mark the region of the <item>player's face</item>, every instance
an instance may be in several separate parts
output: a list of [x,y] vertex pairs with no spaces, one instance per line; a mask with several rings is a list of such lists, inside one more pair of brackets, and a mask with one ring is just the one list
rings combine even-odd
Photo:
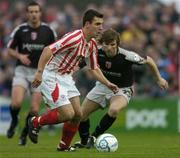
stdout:
[[93,21],[90,23],[89,24],[89,32],[90,36],[94,38],[101,35],[102,34],[103,26],[103,18],[94,17]]
[[117,48],[118,48],[116,40],[113,41],[107,44],[104,42],[103,45],[103,49],[108,57],[114,57],[117,53]]
[[28,21],[33,24],[36,24],[40,22],[41,12],[39,6],[29,6],[28,9],[27,13]]

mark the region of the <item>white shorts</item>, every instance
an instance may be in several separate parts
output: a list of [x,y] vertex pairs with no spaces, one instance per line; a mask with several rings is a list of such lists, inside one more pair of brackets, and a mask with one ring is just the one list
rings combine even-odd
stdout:
[[42,82],[40,86],[41,92],[43,96],[43,98],[46,104],[52,109],[59,107],[63,105],[70,104],[70,100],[69,99],[76,96],[79,96],[80,94],[78,90],[75,85],[75,83],[71,75],[72,74],[68,74],[60,75],[57,73],[44,69],[44,71],[42,77]]
[[99,82],[96,82],[96,84],[94,88],[87,94],[86,98],[88,98],[88,99],[97,103],[103,108],[105,108],[107,106],[107,102],[106,101],[111,99],[114,96],[122,96],[127,100],[128,104],[132,96],[133,92],[132,87],[128,87],[122,88],[119,89],[118,93],[114,94],[108,87],[103,84]]
[[38,88],[34,88],[31,86],[31,82],[33,81],[36,70],[35,68],[31,68],[24,66],[17,66],[15,69],[15,74],[13,78],[12,85],[13,86],[21,86],[27,90],[29,89],[31,93],[32,92],[40,92],[40,89]]

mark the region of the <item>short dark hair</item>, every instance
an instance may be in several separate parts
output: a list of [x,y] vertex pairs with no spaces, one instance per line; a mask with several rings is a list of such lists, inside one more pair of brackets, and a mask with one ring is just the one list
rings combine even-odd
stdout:
[[39,10],[41,11],[41,6],[39,5],[40,4],[34,1],[32,1],[28,3],[26,7],[26,11],[28,11],[28,8],[31,6],[39,6]]
[[118,32],[111,28],[112,29],[106,29],[108,30],[104,31],[99,41],[102,45],[102,43],[108,44],[115,40],[116,40],[118,47],[120,44],[120,34]]
[[94,17],[103,18],[103,14],[102,14],[97,11],[93,9],[91,9],[87,10],[84,14],[83,19],[83,27],[87,21],[90,22],[92,22],[94,18]]

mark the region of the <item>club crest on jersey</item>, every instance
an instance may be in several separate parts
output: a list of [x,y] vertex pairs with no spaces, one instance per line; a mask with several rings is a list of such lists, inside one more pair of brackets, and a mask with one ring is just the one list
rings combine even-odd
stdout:
[[31,32],[31,38],[32,40],[36,40],[37,38],[37,33],[35,32]]
[[112,63],[108,61],[106,61],[105,66],[106,68],[110,69],[112,65]]

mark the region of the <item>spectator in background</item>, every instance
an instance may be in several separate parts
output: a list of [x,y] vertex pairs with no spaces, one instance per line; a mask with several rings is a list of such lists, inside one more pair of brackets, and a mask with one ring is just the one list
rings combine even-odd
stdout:
[[[94,8],[101,11],[104,15],[104,28],[112,27],[122,34],[124,31],[128,31],[133,32],[133,28],[129,28],[129,24],[133,24],[135,29],[141,32],[141,38],[137,40],[137,38],[134,40],[137,42],[126,41],[122,39],[121,45],[125,48],[134,50],[138,52],[142,55],[141,50],[145,50],[151,45],[158,55],[159,59],[165,56],[169,58],[170,48],[169,46],[172,40],[177,43],[177,54],[179,54],[180,46],[180,15],[175,8],[174,4],[165,6],[157,1],[118,0],[114,0],[110,1],[104,0],[89,4],[83,7],[83,10],[79,7],[79,3],[69,4],[69,1],[63,6],[59,0],[60,5],[55,4],[53,0],[50,2],[46,0],[37,0],[43,3],[45,9],[43,18],[47,22],[55,29],[60,37],[66,33],[77,27],[81,25],[80,20],[83,11],[85,7]],[[9,34],[12,29],[13,28],[24,21],[25,19],[24,9],[25,7],[24,1],[15,1],[1,0],[0,3],[0,51],[1,55],[5,50],[5,47],[8,40]],[[178,84],[177,75],[170,75],[173,82],[169,82],[169,90],[168,95],[173,95],[177,96]],[[4,58],[0,58],[1,67],[3,67],[2,72],[3,72],[7,69],[5,67],[9,66],[13,69],[14,63],[9,60],[4,60]],[[137,71],[143,71],[136,74],[137,82],[144,82],[144,78],[146,78],[146,82],[148,81],[148,77],[146,77],[146,71],[137,69]],[[161,49],[157,48],[157,39],[154,43],[151,38],[154,33],[157,34],[162,34],[163,41],[160,42]],[[4,86],[4,83],[8,80],[2,80],[2,91],[0,91],[0,94],[8,95],[11,87],[9,86]],[[137,95],[149,95],[150,89],[138,90],[142,86],[137,86]],[[78,83],[77,81],[77,86],[83,82],[80,78]],[[172,61],[172,63],[177,71],[177,63],[175,66]],[[56,7],[53,11],[52,7],[54,4]],[[8,77],[10,82],[12,74],[11,75]],[[177,87],[173,90],[171,90],[171,87]],[[66,5],[68,6],[65,10],[64,6]],[[70,8],[72,8],[72,12],[69,12]],[[173,58],[178,60],[177,56]],[[97,6],[100,2],[102,5]],[[160,50],[164,50],[162,54]]]

